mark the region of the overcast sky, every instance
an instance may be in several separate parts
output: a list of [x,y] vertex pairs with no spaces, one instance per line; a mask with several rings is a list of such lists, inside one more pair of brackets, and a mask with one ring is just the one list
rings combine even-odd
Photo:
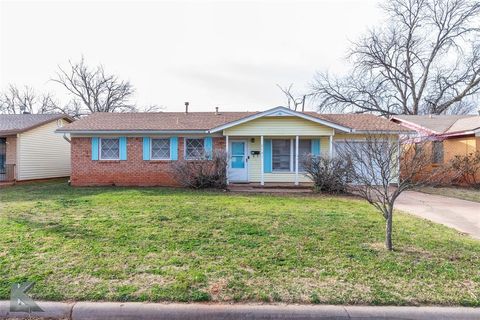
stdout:
[[42,2],[2,1],[0,7],[1,12],[0,51],[0,83],[2,90],[10,83],[33,86],[37,91],[52,91],[65,100],[61,88],[49,81],[55,74],[58,65],[66,65],[69,59],[78,60],[83,54],[89,64],[102,63],[108,71],[132,82],[136,89],[135,98],[139,105],[164,105],[167,111],[182,111],[184,101],[189,101],[192,111],[213,111],[216,106],[224,110],[261,110],[285,104],[285,98],[276,85],[295,84],[297,91],[306,90],[316,71],[325,70],[340,72],[345,69],[345,58],[349,43],[382,19],[377,0],[336,1],[246,1],[132,2],[107,1],[103,2]]

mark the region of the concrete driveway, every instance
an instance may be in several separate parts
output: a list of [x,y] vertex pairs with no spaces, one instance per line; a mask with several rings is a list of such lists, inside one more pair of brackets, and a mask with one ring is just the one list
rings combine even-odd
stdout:
[[412,214],[447,226],[469,234],[475,238],[480,239],[480,203],[442,196],[410,191],[408,191],[401,194],[397,200],[395,206],[396,209],[407,212]]

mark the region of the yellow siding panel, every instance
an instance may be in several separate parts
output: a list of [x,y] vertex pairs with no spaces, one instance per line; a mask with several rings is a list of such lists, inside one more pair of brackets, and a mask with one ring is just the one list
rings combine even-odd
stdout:
[[24,180],[37,179],[70,176],[70,144],[59,134],[53,133],[58,127],[65,124],[65,120],[58,120],[61,122],[57,122],[56,120],[23,133],[19,135],[17,173],[17,180]]
[[268,136],[306,136],[333,135],[333,129],[329,127],[311,121],[296,117],[263,117],[224,130],[224,135],[233,136],[257,136],[261,135]]
[[454,138],[448,139],[443,141],[444,147],[444,161],[447,162],[451,160],[455,155],[464,155],[475,152],[477,150],[476,141],[475,137],[465,137],[461,138]]

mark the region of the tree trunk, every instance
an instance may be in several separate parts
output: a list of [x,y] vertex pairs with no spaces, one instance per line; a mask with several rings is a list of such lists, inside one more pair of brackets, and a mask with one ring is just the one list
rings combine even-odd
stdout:
[[393,250],[392,237],[392,229],[393,217],[392,210],[391,209],[386,220],[386,232],[385,245],[387,249],[387,250],[391,251]]

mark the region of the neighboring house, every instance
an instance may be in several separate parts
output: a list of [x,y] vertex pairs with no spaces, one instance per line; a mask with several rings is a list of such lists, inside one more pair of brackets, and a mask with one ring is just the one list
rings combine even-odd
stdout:
[[68,116],[56,114],[28,114],[6,115],[1,114],[0,117],[0,182],[40,179],[70,176],[70,143],[60,135],[56,134],[55,130],[73,121]]
[[311,153],[317,155],[332,156],[335,144],[340,144],[346,140],[362,141],[367,133],[376,133],[396,138],[409,130],[386,119],[366,114],[320,114],[313,112],[296,112],[283,107],[278,107],[262,112],[194,112],[188,113],[174,112],[152,113],[96,113],[58,129],[57,133],[69,133],[71,138],[72,167],[71,184],[75,186],[98,185],[108,185],[177,186],[178,182],[172,172],[171,167],[172,162],[184,159],[195,159],[198,154],[209,153],[224,149],[230,156],[228,172],[229,182],[276,183],[288,183],[297,184],[310,181],[302,172],[300,155]]
[[480,150],[480,116],[474,115],[398,115],[391,118],[392,121],[413,130],[417,131],[418,136],[427,137],[431,140],[432,150],[432,164],[442,164],[448,162],[457,155],[466,155]]

